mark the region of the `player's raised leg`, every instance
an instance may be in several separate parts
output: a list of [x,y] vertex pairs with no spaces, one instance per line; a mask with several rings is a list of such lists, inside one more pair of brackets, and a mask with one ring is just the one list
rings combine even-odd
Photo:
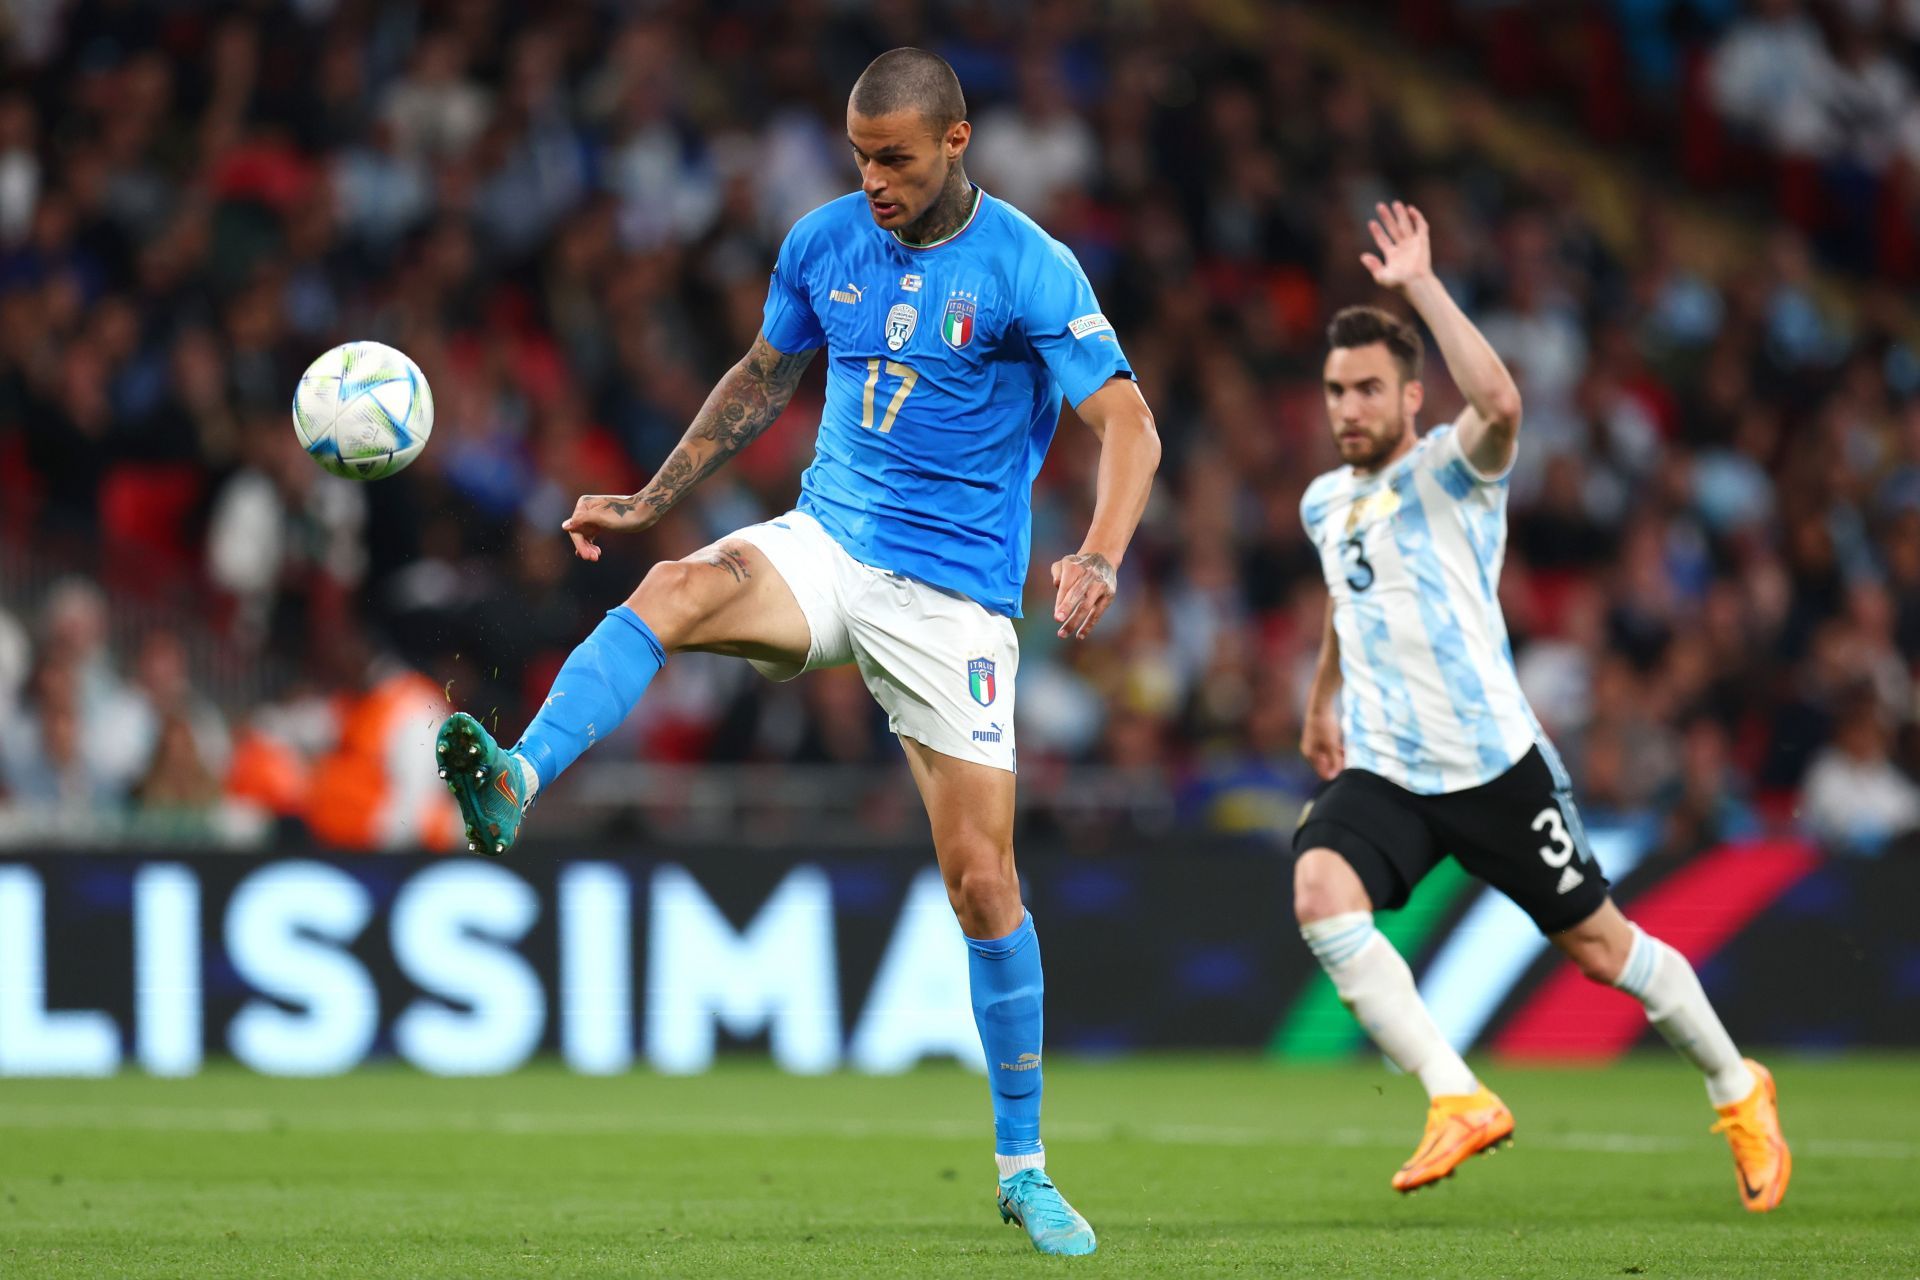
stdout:
[[1044,985],[1039,945],[1032,918],[1022,904],[1012,845],[1016,775],[1009,771],[943,754],[903,735],[901,743],[930,816],[936,852],[951,902],[968,944],[973,1011],[986,1054],[993,1107],[999,1207],[1004,1220],[1024,1226],[1037,1249],[1052,1254],[1089,1254],[1097,1247],[1093,1228],[1062,1197],[1046,1173],[1040,1130]]
[[[612,611],[568,658],[543,705],[512,754],[502,750],[475,718],[457,713],[442,726],[435,746],[442,773],[460,804],[470,847],[492,854],[504,854],[517,839],[523,814],[541,786],[549,784],[601,734],[612,732],[634,706],[669,653],[686,647],[785,658],[807,652],[809,635],[804,613],[772,565],[746,541],[726,540],[684,560],[656,565],[626,603]],[[603,533],[646,530],[677,503],[686,492],[770,426],[787,404],[818,342],[792,352],[775,348],[763,333],[714,387],[682,438],[642,491],[630,495],[584,494],[562,526],[581,560],[599,562]]]
[[1721,1117],[1713,1130],[1727,1135],[1734,1159],[1741,1202],[1749,1211],[1766,1212],[1782,1202],[1791,1174],[1791,1154],[1780,1127],[1773,1077],[1764,1066],[1741,1056],[1708,999],[1692,967],[1680,952],[1631,923],[1610,899],[1580,924],[1551,936],[1553,942],[1593,980],[1623,990],[1643,1003],[1648,1019],[1663,1037],[1704,1075],[1708,1097]]
[[[1374,925],[1372,895],[1348,858],[1330,847],[1314,847],[1301,854],[1295,864],[1295,910],[1304,940],[1334,984],[1338,994],[1383,1053],[1403,1071],[1417,1078],[1431,1099],[1425,1129],[1416,1151],[1392,1178],[1393,1188],[1408,1193],[1451,1175],[1462,1161],[1511,1139],[1514,1116],[1500,1099],[1478,1082],[1457,1051],[1446,1040],[1423,1003],[1407,961]],[[1366,859],[1376,879],[1388,873],[1383,859]]]
[[435,746],[442,772],[460,805],[470,848],[498,856],[516,842],[524,813],[542,787],[550,784],[601,736],[610,733],[627,717],[671,652],[701,650],[778,662],[804,663],[809,649],[810,625],[790,589],[762,551],[743,538],[729,538],[680,561],[657,563],[627,600],[611,611],[565,661],[540,709],[512,750],[503,750],[475,717],[458,712],[443,724]]

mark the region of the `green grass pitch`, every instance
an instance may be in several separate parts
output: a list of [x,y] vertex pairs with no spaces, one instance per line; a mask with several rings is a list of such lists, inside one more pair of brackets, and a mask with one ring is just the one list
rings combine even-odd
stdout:
[[578,1078],[547,1065],[505,1078],[436,1081],[396,1067],[319,1081],[268,1080],[223,1066],[191,1080],[0,1081],[0,1275],[198,1277],[776,1275],[1128,1275],[1920,1277],[1920,1058],[1773,1059],[1797,1169],[1785,1207],[1763,1218],[1738,1209],[1730,1162],[1696,1079],[1674,1059],[1650,1055],[1607,1070],[1484,1068],[1519,1117],[1514,1148],[1469,1162],[1452,1182],[1403,1200],[1387,1180],[1417,1138],[1423,1108],[1416,1086],[1368,1061],[1306,1070],[1233,1057],[1047,1063],[1047,1124],[1053,1175],[1101,1233],[1095,1258],[1042,1259],[994,1211],[985,1085],[955,1068],[885,1078],[792,1078],[743,1060],[700,1078]]

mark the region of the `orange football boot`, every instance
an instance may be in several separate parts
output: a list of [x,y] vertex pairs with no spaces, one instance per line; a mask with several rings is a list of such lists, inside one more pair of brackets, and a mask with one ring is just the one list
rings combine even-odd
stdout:
[[1756,1079],[1755,1089],[1742,1101],[1716,1108],[1721,1118],[1711,1130],[1726,1134],[1736,1166],[1737,1180],[1742,1205],[1750,1212],[1767,1212],[1778,1206],[1784,1197],[1791,1176],[1791,1154],[1780,1127],[1775,1083],[1768,1069],[1752,1059],[1744,1060]]
[[1417,1150],[1393,1177],[1392,1188],[1405,1194],[1449,1177],[1465,1159],[1511,1141],[1515,1119],[1505,1104],[1482,1084],[1471,1094],[1437,1096],[1431,1100],[1424,1136]]

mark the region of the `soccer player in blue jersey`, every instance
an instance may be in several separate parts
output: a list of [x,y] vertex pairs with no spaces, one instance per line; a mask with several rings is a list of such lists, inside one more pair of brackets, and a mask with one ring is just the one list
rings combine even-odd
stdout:
[[971,134],[960,85],[944,59],[917,49],[894,49],[872,62],[851,92],[846,128],[862,188],[809,213],[792,228],[776,259],[758,339],[714,389],[679,444],[640,493],[583,496],[563,526],[583,560],[597,561],[602,533],[645,529],[778,418],[815,353],[828,352],[827,393],[814,456],[794,510],[653,569],[564,664],[543,707],[511,750],[502,750],[474,718],[458,713],[443,725],[435,748],[463,813],[470,846],[497,855],[512,847],[533,797],[633,708],[669,654],[687,649],[744,657],[773,679],[852,662],[889,715],[929,814],[937,859],[970,951],[971,997],[990,1072],[1001,1215],[1023,1226],[1042,1253],[1091,1254],[1095,1233],[1047,1178],[1040,1129],[1043,979],[1035,925],[1023,906],[1013,857],[1016,633],[1030,544],[1030,492],[1066,399],[1101,441],[1095,514],[1080,548],[1052,564],[1058,635],[1084,640],[1108,608],[1160,456],[1156,428],[1113,330],[1072,254],[1022,214],[969,183],[962,165]]

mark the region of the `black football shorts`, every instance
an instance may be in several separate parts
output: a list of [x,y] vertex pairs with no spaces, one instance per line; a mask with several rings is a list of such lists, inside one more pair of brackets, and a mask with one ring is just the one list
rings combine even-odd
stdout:
[[1309,805],[1293,837],[1295,854],[1323,847],[1339,853],[1357,872],[1377,911],[1403,906],[1415,885],[1444,858],[1452,855],[1467,871],[1500,891],[1525,910],[1544,934],[1558,933],[1582,922],[1605,902],[1610,887],[1592,853],[1569,789],[1558,786],[1537,745],[1507,772],[1481,786],[1432,796],[1414,793],[1372,772],[1347,768],[1328,783]]

